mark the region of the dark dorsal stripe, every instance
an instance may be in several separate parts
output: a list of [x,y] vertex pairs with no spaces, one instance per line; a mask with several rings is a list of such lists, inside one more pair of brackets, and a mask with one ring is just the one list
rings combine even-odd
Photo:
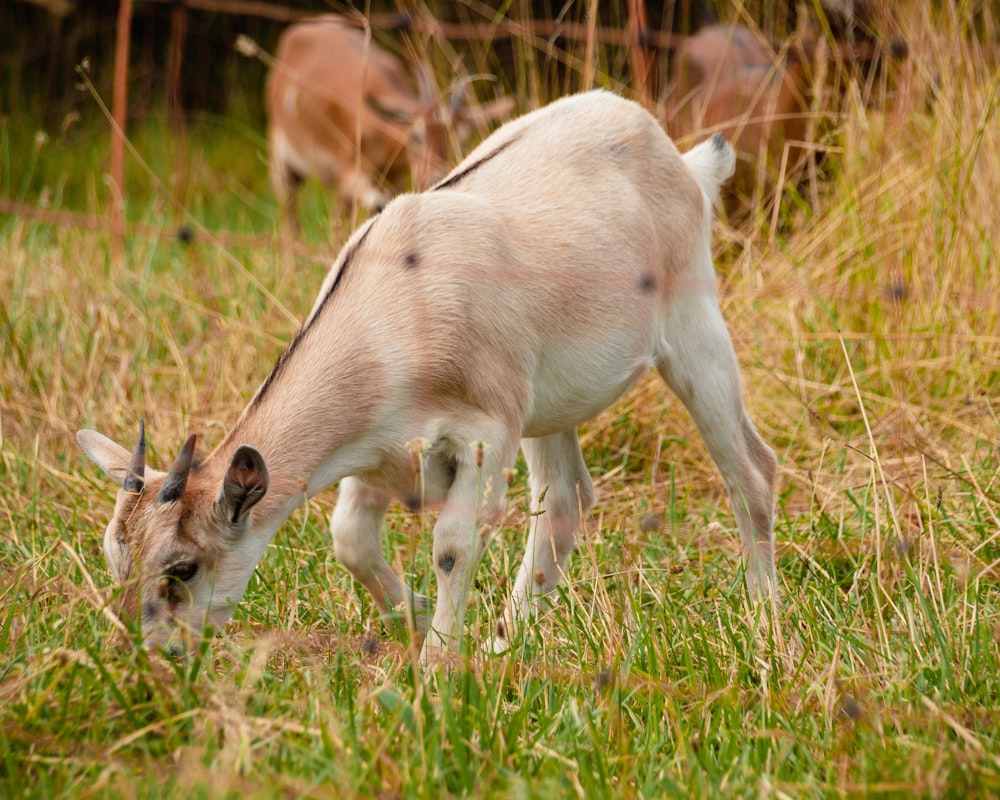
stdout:
[[499,146],[493,151],[459,172],[454,173],[432,187],[429,191],[435,191],[446,188],[452,187],[460,181],[468,176],[476,170],[499,155],[518,140],[520,137],[514,137]]
[[345,253],[340,269],[331,285],[314,312],[310,316],[289,345],[279,357],[274,367],[256,394],[251,405],[259,404],[262,400],[294,354],[303,339],[318,317],[322,315],[330,299],[334,294],[339,286],[352,261],[374,225],[372,220],[360,238]]

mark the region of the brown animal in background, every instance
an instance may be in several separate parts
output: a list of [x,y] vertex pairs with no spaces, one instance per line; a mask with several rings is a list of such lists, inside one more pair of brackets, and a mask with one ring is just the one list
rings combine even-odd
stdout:
[[[810,129],[818,120],[817,111],[810,108],[813,80],[821,80],[823,67],[821,43],[827,41],[815,24],[793,43],[784,48],[773,45],[765,37],[743,26],[712,25],[704,28],[677,48],[672,64],[673,83],[667,125],[670,135],[676,139],[719,132],[733,143],[739,158],[731,188],[735,193],[757,199],[768,183],[782,182],[801,168],[808,150],[814,149],[815,131]],[[877,20],[871,4],[857,2],[848,6],[829,0],[824,5],[828,29],[834,41],[829,54],[836,62],[874,65],[884,52],[897,59],[906,57],[906,42],[894,36],[884,51],[872,36],[874,29],[891,27],[891,22]]]
[[280,38],[265,94],[269,121],[270,177],[273,190],[296,226],[295,201],[298,188],[307,176],[316,176],[325,187],[336,186],[342,203],[357,203],[368,209],[381,208],[390,197],[386,187],[399,188],[412,173],[414,186],[425,187],[443,172],[443,136],[434,84],[424,68],[416,70],[419,95],[403,62],[379,47],[366,32],[330,14],[289,26]]
[[426,189],[447,171],[445,131],[446,121],[460,144],[473,128],[510,113],[514,100],[505,98],[471,109],[454,101],[448,109],[441,105],[433,78],[424,65],[415,64],[415,85],[404,63],[378,46],[367,32],[332,14],[291,25],[281,36],[267,85],[266,102],[269,121],[270,177],[273,190],[296,228],[295,198],[300,185],[308,176],[316,176],[325,187],[335,186],[342,203],[356,203],[369,210],[381,209],[393,193],[405,186],[409,177],[415,190]]
[[681,45],[675,55],[673,65],[674,84],[671,95],[668,130],[673,138],[682,138],[700,132],[721,132],[736,148],[738,160],[732,187],[736,192],[750,194],[763,183],[769,166],[780,164],[786,145],[804,141],[807,123],[807,79],[802,57],[791,53],[783,60],[762,37],[745,27],[715,25],[704,28]]

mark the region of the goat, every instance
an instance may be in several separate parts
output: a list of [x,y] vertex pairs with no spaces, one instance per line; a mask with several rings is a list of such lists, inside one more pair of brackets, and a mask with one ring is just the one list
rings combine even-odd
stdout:
[[684,41],[675,53],[672,70],[673,82],[667,126],[671,136],[677,139],[705,130],[723,133],[733,144],[739,156],[732,185],[735,190],[749,194],[762,183],[769,167],[781,159],[786,143],[804,142],[807,122],[806,77],[801,57],[790,57],[782,61],[769,44],[749,29],[741,26],[710,25]]
[[[298,228],[295,201],[299,186],[308,176],[316,176],[325,187],[336,185],[341,203],[358,203],[369,211],[382,209],[389,197],[387,187],[397,190],[411,177],[414,188],[425,188],[445,173],[445,120],[432,76],[423,64],[416,64],[417,93],[403,62],[378,46],[367,32],[334,15],[324,15],[291,25],[280,37],[266,89],[270,183],[292,226]],[[507,97],[470,110],[456,102],[451,126],[461,141],[475,124],[482,125],[508,112],[514,102]]]
[[[671,136],[678,140],[704,132],[720,132],[733,143],[739,155],[734,179],[729,188],[750,198],[769,182],[795,173],[816,134],[809,126],[818,116],[810,108],[812,83],[821,54],[819,30],[807,29],[798,42],[782,49],[744,26],[708,25],[683,42],[675,52],[671,69],[673,83],[670,95],[667,128]],[[866,3],[844,4],[830,0],[823,4],[839,60],[870,62],[881,50],[867,34],[874,26],[873,12]],[[906,58],[906,41],[893,37],[887,51],[893,59]]]
[[[330,522],[337,558],[372,595],[381,612],[409,608],[423,634],[422,658],[459,648],[470,582],[491,528],[500,521],[509,472],[521,446],[529,469],[533,512],[526,552],[493,645],[501,652],[515,629],[561,580],[581,519],[595,502],[595,490],[578,442],[577,426],[610,405],[653,367],[689,409],[727,487],[742,540],[748,586],[764,597],[776,593],[771,508],[776,459],[745,414],[737,360],[720,311],[711,251],[712,199],[735,165],[733,148],[718,136],[681,155],[654,118],[637,104],[602,90],[563,98],[500,127],[437,185],[424,193],[400,195],[358,228],[339,253],[303,326],[216,450],[194,465],[195,435],[190,436],[167,474],[146,468],[143,425],[134,454],[93,430],[77,433],[85,454],[122,485],[103,543],[111,574],[136,590],[121,593],[126,614],[140,612],[146,642],[181,650],[185,632],[225,624],[275,531],[297,505],[329,484],[341,482]],[[394,498],[413,508],[440,508],[431,545],[439,595],[431,618],[426,598],[413,594],[384,560],[380,544],[383,515]]]
[[292,25],[281,34],[266,89],[270,178],[273,190],[294,224],[296,189],[307,176],[314,175],[327,187],[336,184],[342,202],[357,202],[370,210],[382,207],[389,197],[373,176],[380,176],[391,185],[399,187],[412,169],[415,185],[428,186],[443,154],[443,131],[436,117],[436,92],[426,70],[417,70],[420,95],[414,92],[410,76],[401,61],[378,46],[365,31],[336,16],[325,15]]

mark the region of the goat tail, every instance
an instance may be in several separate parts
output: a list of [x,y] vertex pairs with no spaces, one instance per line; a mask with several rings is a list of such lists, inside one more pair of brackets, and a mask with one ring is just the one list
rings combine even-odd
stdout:
[[700,143],[686,153],[682,157],[688,169],[696,179],[704,195],[710,204],[714,203],[718,197],[720,185],[734,174],[736,159],[735,149],[718,133],[711,138]]

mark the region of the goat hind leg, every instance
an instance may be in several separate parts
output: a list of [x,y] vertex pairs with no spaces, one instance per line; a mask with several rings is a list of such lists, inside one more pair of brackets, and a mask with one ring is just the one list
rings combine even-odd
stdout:
[[582,455],[576,430],[572,429],[544,437],[523,440],[521,444],[528,465],[532,514],[525,554],[509,601],[508,612],[498,625],[493,645],[494,652],[502,652],[509,647],[509,638],[539,603],[551,601],[551,594],[563,577],[568,559],[576,545],[581,513],[589,511],[595,500],[593,484]]
[[712,458],[724,479],[741,535],[747,581],[752,593],[775,596],[777,589],[773,547],[773,486],[777,462],[772,451],[763,441],[747,416],[744,406],[738,365],[729,335],[713,293],[701,295],[686,295],[676,298],[665,315],[665,347],[656,369],[691,413]]

